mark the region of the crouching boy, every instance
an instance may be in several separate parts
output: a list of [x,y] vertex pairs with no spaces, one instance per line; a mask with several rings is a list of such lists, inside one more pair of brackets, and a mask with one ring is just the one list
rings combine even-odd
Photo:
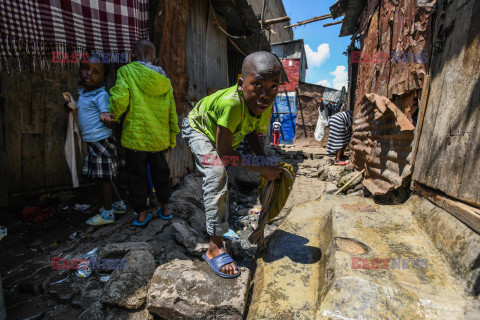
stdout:
[[242,140],[246,139],[256,156],[266,156],[257,133],[265,133],[268,129],[272,106],[278,90],[281,70],[280,62],[272,53],[260,51],[250,54],[244,60],[242,67],[242,76],[235,86],[219,91],[199,101],[183,123],[182,134],[193,152],[197,168],[203,177],[203,188],[206,217],[206,224],[207,232],[210,236],[210,245],[203,257],[217,275],[226,278],[234,278],[239,276],[240,272],[236,264],[226,251],[223,242],[222,235],[228,231],[228,183],[226,169],[222,164],[208,162],[204,159],[229,159],[229,165],[235,165],[261,173],[269,180],[274,180],[279,174],[281,170],[275,166],[249,166],[242,163],[242,157],[235,150]]

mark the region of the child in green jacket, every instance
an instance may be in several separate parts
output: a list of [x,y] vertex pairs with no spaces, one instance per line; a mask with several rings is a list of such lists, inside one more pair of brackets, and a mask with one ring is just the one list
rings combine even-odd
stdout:
[[171,219],[168,204],[171,192],[170,171],[164,153],[176,146],[176,136],[179,132],[178,121],[171,83],[161,68],[155,65],[155,47],[153,43],[147,40],[139,40],[134,47],[133,58],[134,62],[122,67],[118,71],[116,85],[111,89],[110,106],[110,111],[114,120],[117,121],[121,115],[127,112],[123,125],[121,144],[126,149],[127,171],[131,202],[137,215],[133,225],[140,226],[146,225],[153,217],[151,213],[147,213],[148,182],[148,167],[149,165],[154,188],[162,206],[157,212],[157,216],[163,219]]

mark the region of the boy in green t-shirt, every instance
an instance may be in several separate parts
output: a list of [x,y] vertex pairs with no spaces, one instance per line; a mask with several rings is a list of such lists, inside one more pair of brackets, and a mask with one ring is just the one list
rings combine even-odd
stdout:
[[203,176],[203,187],[206,217],[206,225],[207,231],[210,236],[210,247],[203,256],[215,273],[224,278],[234,278],[239,276],[240,272],[236,264],[226,251],[223,242],[222,235],[228,231],[228,181],[225,165],[238,166],[261,173],[269,180],[274,180],[282,170],[275,165],[255,162],[247,163],[235,149],[245,137],[256,156],[266,157],[258,133],[267,133],[272,106],[278,90],[281,70],[281,63],[272,53],[262,51],[249,54],[244,60],[242,67],[242,76],[235,86],[219,91],[199,101],[183,123],[182,134],[189,145],[194,155],[197,168]]

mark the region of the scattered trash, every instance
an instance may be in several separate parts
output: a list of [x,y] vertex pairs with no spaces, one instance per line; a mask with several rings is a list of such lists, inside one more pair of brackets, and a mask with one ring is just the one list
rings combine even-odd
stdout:
[[66,278],[65,278],[50,284],[51,285],[58,284],[63,282],[67,279],[69,278],[70,274],[69,275],[68,274]]
[[60,209],[64,210],[67,210],[69,207],[70,206],[65,206]]
[[1,226],[0,227],[0,240],[1,240],[7,236],[7,227]]
[[91,275],[92,272],[91,259],[96,258],[98,253],[98,248],[96,248],[83,255],[83,258],[78,266],[76,273],[77,276],[81,278],[85,278]]
[[58,243],[56,239],[55,241],[50,244],[50,247],[54,247],[58,245]]
[[104,275],[106,276],[101,276],[100,279],[100,281],[105,282],[109,280],[111,276],[112,275]]
[[262,208],[261,206],[255,206],[253,209],[252,207],[251,214],[259,214],[261,212]]
[[224,239],[232,241],[239,240],[239,237],[235,231],[231,229],[229,229],[228,232],[223,234],[223,237]]
[[74,209],[74,210],[79,211],[83,211],[89,208],[91,206],[87,204],[75,204]]
[[77,235],[77,232],[74,232],[73,234],[69,236],[70,239],[74,239]]
[[48,207],[44,209],[37,207],[25,207],[22,212],[22,219],[25,221],[36,224],[40,224],[46,220],[53,217],[56,212],[56,210],[52,207]]

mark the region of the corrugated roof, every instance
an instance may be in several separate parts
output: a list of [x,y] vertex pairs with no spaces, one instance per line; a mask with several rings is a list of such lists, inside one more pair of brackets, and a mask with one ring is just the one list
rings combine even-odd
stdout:
[[330,7],[330,10],[334,19],[342,15],[345,15],[342,25],[340,33],[340,37],[351,35],[355,33],[359,18],[366,4],[366,0],[340,0]]
[[332,15],[333,19],[335,19],[345,14],[347,8],[348,2],[348,0],[339,0],[329,8]]
[[300,59],[303,51],[303,55],[305,55],[304,48],[304,43],[302,38],[297,40],[287,41],[275,43],[271,44],[271,48],[272,52],[276,54],[279,58],[284,59]]
[[260,50],[270,51],[270,46],[268,41],[261,31],[261,26],[259,22],[259,19],[252,8],[246,0],[236,0],[235,2],[230,0],[210,0],[212,5],[216,12],[226,18],[227,26],[227,32],[234,36],[244,37],[241,39],[231,39],[247,54]]
[[342,97],[341,92],[342,91],[331,88],[315,84],[301,82],[300,85],[304,85],[313,86],[321,88],[323,88],[323,92],[322,97],[325,100],[329,102],[338,103],[342,103],[346,102],[341,100]]

